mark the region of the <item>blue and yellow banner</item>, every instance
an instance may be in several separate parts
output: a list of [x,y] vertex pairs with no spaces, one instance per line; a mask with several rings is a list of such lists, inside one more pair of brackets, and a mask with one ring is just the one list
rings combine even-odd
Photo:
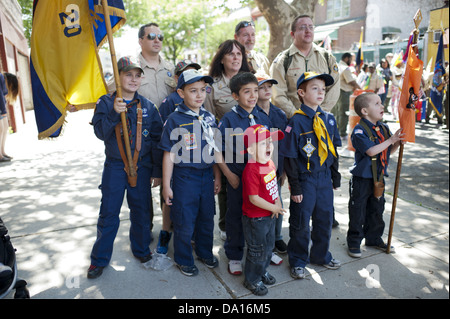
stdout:
[[446,72],[443,64],[444,60],[443,53],[444,46],[443,45],[443,34],[441,34],[437,52],[434,71],[431,89],[430,94],[430,98],[437,112],[439,113],[438,116],[442,116],[442,107],[443,109],[442,102],[443,96],[442,94],[444,86],[443,80],[442,78]]
[[[99,48],[106,39],[106,31],[104,15],[100,0],[35,0],[33,6],[33,22],[31,40],[31,61],[30,65],[34,107],[39,139],[59,136],[66,116],[66,107],[69,103],[79,109],[93,108],[99,97],[107,93],[106,85],[98,52]],[[108,0],[112,28],[114,32],[125,23],[125,15],[123,1]]]

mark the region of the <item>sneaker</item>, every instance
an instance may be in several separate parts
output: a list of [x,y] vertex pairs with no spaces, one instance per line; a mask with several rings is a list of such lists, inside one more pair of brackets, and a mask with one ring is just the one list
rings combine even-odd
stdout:
[[301,279],[305,278],[306,274],[305,273],[305,268],[303,267],[291,267],[290,274],[294,279]]
[[189,266],[177,265],[181,272],[182,273],[187,276],[196,276],[198,273],[198,269],[195,265],[191,266]]
[[262,281],[259,282],[255,285],[248,283],[250,282],[244,281],[243,285],[248,289],[255,295],[260,296],[266,295],[268,293],[268,289],[267,288],[263,283]]
[[135,256],[135,258],[137,258],[141,263],[145,263],[150,260],[152,259],[152,255],[150,252],[148,255],[140,257],[141,256]]
[[221,239],[224,241],[226,241],[227,238],[226,233],[225,231],[219,230],[219,234]]
[[170,241],[172,233],[162,230],[161,229],[159,236],[156,252],[160,254],[167,254],[168,250],[168,245]]
[[361,256],[361,252],[360,248],[348,248],[348,255],[354,258],[360,258]]
[[277,255],[277,254],[273,252],[272,255],[270,264],[271,263],[273,265],[281,265],[281,264],[283,261],[283,259]]
[[241,275],[242,273],[242,265],[240,260],[230,260],[228,266],[228,272],[233,275]]
[[90,266],[87,273],[87,278],[92,279],[94,279],[100,277],[102,274],[104,267],[97,266],[93,265],[90,265]]
[[280,253],[283,254],[287,252],[287,247],[286,243],[282,240],[278,240],[276,241],[275,242],[275,250]]
[[[365,246],[373,247],[380,250],[384,251],[388,251],[387,250],[388,247],[386,243],[383,242],[377,245],[367,245]],[[393,253],[395,253],[395,249],[392,245],[390,248],[390,252]]]
[[262,277],[261,280],[264,284],[268,285],[272,285],[276,283],[276,281],[275,277],[273,277],[270,273],[266,272]]
[[208,259],[204,259],[199,257],[199,260],[203,262],[207,267],[211,269],[217,267],[219,263],[217,258],[214,255],[213,257]]
[[325,264],[323,264],[323,266],[329,269],[337,269],[341,267],[340,261],[333,258],[329,263]]

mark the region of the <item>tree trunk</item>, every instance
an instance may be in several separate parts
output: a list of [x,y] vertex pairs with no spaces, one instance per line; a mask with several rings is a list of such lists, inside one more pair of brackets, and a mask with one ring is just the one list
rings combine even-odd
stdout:
[[313,17],[314,13],[314,8],[317,3],[317,0],[294,0],[290,5],[283,0],[255,0],[255,2],[261,12],[268,23],[270,32],[268,58],[270,62],[282,51],[288,48],[292,44],[292,39],[290,33],[291,24],[295,17],[301,14],[307,14]]

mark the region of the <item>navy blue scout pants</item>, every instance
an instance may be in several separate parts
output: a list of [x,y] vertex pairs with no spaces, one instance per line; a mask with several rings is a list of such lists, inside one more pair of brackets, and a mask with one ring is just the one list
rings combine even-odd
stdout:
[[373,245],[375,246],[383,243],[381,238],[383,234],[385,226],[383,215],[385,204],[384,192],[380,200],[379,200],[373,196],[373,178],[363,178],[355,176],[352,176],[349,185],[350,198],[349,201],[349,225],[347,235],[347,243],[349,248],[359,248],[362,240],[365,238],[365,244],[370,246]]
[[212,167],[206,169],[186,168],[175,166],[173,172],[172,181],[173,199],[170,213],[173,224],[174,242],[174,260],[177,264],[185,266],[194,266],[194,259],[192,253],[191,239],[195,240],[195,250],[196,254],[199,258],[208,259],[212,258],[213,237],[215,209],[214,188],[214,176]]
[[107,159],[104,164],[101,188],[102,196],[99,216],[97,226],[97,238],[91,253],[91,265],[102,266],[107,266],[111,258],[113,250],[113,245],[120,223],[119,216],[125,193],[130,211],[130,217],[131,225],[129,233],[131,248],[133,255],[137,257],[143,257],[151,253],[149,247],[151,241],[150,226],[150,216],[147,212],[152,211],[150,180],[150,169],[138,163],[137,179],[137,183],[136,187],[130,187],[127,181],[127,176],[124,170],[124,163],[121,161]]
[[[291,200],[290,205],[289,231],[290,237],[287,250],[291,267],[305,267],[308,263],[321,264],[326,264],[330,262],[332,258],[329,247],[333,217],[333,192],[330,169],[321,172],[310,174],[301,174],[300,178],[303,192],[303,199],[301,203],[296,203]],[[310,229],[310,220],[312,217],[312,232]],[[311,238],[312,244],[309,254],[309,244]]]
[[235,189],[227,182],[227,209],[225,219],[226,217],[226,233],[227,237],[224,246],[226,256],[230,260],[242,260],[244,252],[245,241],[242,224],[242,214],[243,197],[242,180],[240,175],[240,180],[239,187]]

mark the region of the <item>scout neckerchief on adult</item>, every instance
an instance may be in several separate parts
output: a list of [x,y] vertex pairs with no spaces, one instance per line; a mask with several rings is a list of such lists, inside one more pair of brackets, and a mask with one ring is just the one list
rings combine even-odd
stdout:
[[[331,140],[327,130],[324,122],[319,116],[320,112],[319,111],[315,113],[313,123],[313,129],[318,139],[318,144],[319,150],[318,150],[320,161],[320,166],[324,163],[328,156],[328,148],[333,155],[337,158],[334,146]],[[294,115],[299,114],[307,116],[303,110],[300,109],[296,111],[295,110]]]
[[213,149],[218,152],[219,150],[215,143],[213,131],[210,125],[204,120],[203,115],[198,114],[186,107],[188,109],[184,110],[177,107],[175,111],[191,116],[198,119],[203,129],[205,139],[208,145],[209,149],[209,154],[212,154]]
[[[255,122],[254,116],[251,112],[248,116],[250,125],[251,126],[258,124]],[[239,114],[236,106],[232,107],[232,110],[237,114]]]
[[[127,108],[130,108],[137,104],[137,110],[136,108],[137,117],[136,138],[136,142],[135,149],[133,157],[133,163],[137,172],[137,163],[141,147],[142,133],[142,111],[141,104],[139,100],[135,99],[127,105]],[[124,149],[122,140],[123,136],[123,131],[121,133],[122,123],[118,123],[115,128],[116,137],[118,145],[119,150],[124,164],[124,169],[126,172],[128,177],[128,181],[131,187],[135,187],[137,183],[137,173],[135,177],[130,176],[128,162]],[[130,141],[130,145],[132,145],[131,125],[129,120],[127,116],[127,129],[129,134]]]

